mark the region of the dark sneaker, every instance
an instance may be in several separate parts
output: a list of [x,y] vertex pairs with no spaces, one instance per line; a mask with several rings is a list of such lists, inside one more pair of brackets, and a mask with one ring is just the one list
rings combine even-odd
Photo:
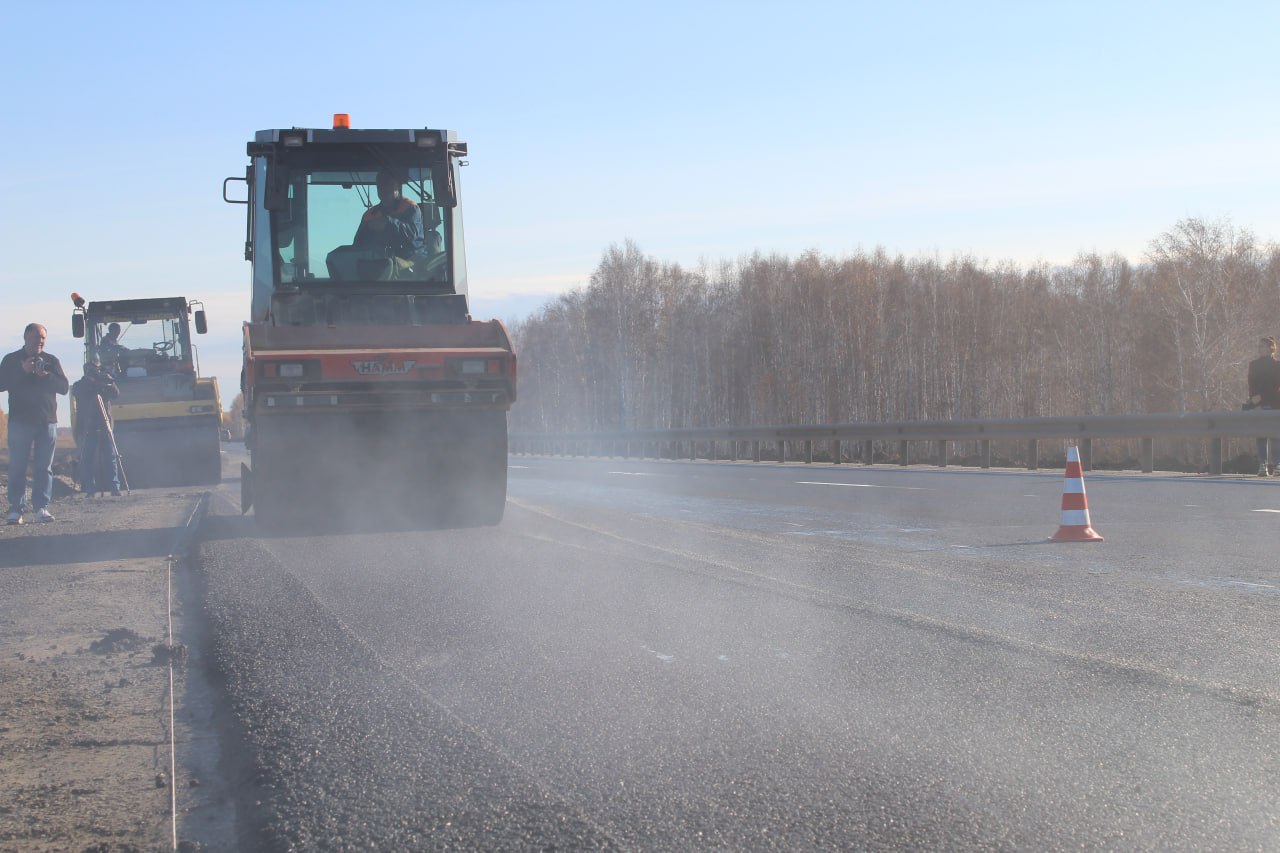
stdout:
[[113,489],[111,492],[111,495],[116,497],[120,497],[121,495],[121,491],[117,489]]
[[8,513],[7,518],[7,523],[10,525],[19,525],[23,523],[23,518],[21,512],[17,510],[13,510]]

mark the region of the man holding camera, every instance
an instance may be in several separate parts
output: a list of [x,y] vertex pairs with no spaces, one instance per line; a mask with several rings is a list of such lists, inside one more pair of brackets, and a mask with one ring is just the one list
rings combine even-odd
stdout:
[[[1245,408],[1280,409],[1280,363],[1277,359],[1277,341],[1273,336],[1260,339],[1260,356],[1248,364],[1248,399]],[[1275,440],[1269,437],[1258,437],[1256,441],[1259,464],[1258,477],[1266,477],[1275,473]]]
[[[113,496],[120,496],[120,468],[110,431],[110,401],[119,396],[119,390],[111,373],[103,369],[95,356],[84,365],[84,376],[70,388],[75,404],[75,439],[80,455],[79,475],[81,490],[91,497],[104,490],[97,481],[100,469],[104,470]],[[99,457],[105,453],[105,462],[100,464]]]
[[51,523],[54,519],[48,508],[52,498],[52,466],[57,434],[57,410],[56,395],[69,393],[69,383],[58,359],[43,350],[47,334],[45,327],[32,322],[24,329],[24,347],[0,359],[0,391],[8,391],[8,439],[9,459],[8,478],[9,524],[21,524],[29,461],[32,467],[31,507],[38,521]]

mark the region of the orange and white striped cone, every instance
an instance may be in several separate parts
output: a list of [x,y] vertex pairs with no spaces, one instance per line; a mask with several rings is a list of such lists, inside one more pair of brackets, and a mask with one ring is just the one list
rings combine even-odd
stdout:
[[1073,446],[1068,449],[1061,509],[1061,525],[1056,533],[1049,538],[1051,542],[1100,542],[1104,539],[1091,526],[1080,458],[1078,448]]

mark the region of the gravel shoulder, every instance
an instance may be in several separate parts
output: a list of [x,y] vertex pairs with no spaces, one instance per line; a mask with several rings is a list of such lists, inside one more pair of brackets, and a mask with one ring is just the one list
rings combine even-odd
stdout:
[[214,721],[217,693],[204,678],[198,652],[199,619],[185,554],[209,493],[202,489],[141,489],[119,498],[91,498],[74,493],[70,479],[58,475],[52,507],[56,522],[0,527],[0,707],[0,851],[118,851],[174,849],[174,825],[178,826],[179,849],[219,849],[218,839],[231,837],[234,817],[227,785],[219,780],[219,748]]

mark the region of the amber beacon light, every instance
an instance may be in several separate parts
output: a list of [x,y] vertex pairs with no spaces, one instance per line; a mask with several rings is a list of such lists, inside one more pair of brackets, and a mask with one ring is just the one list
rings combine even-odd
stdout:
[[335,113],[333,117],[333,129],[350,129],[350,119],[349,114],[343,113]]

